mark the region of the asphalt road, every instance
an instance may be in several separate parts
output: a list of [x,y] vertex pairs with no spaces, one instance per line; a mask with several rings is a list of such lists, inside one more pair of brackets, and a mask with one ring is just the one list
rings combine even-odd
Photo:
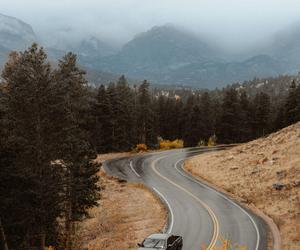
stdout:
[[267,249],[267,225],[258,217],[250,211],[228,198],[223,194],[204,184],[196,180],[181,168],[185,159],[214,149],[182,149],[150,154],[128,158],[120,158],[105,162],[104,167],[107,173],[130,181],[142,182],[155,191],[168,208],[169,212],[169,219],[165,232],[183,236],[183,250],[200,250],[202,246],[206,245],[209,249],[215,246],[220,246],[220,240],[222,237],[228,239],[233,243],[237,243],[241,246],[245,246],[247,250],[263,250]]

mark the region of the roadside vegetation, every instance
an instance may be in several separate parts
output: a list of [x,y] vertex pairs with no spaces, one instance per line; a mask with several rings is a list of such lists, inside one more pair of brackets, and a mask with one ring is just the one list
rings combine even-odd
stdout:
[[267,137],[263,138],[223,151],[204,154],[193,158],[187,161],[185,165],[186,170],[199,177],[224,189],[230,194],[237,198],[241,202],[250,206],[254,206],[273,219],[273,220],[278,227],[282,238],[282,250],[298,249],[300,242],[300,155],[300,124],[299,122]]

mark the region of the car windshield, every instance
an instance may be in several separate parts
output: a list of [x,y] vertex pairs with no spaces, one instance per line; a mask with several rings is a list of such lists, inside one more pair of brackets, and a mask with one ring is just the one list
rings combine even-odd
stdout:
[[165,244],[164,245],[165,241],[166,240],[158,239],[147,238],[143,243],[143,247],[148,248],[152,248],[163,249]]

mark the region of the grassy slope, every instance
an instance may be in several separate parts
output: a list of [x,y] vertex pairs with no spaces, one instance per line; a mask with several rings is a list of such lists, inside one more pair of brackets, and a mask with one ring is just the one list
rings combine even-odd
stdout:
[[[186,162],[185,168],[193,174],[202,178],[222,188],[231,193],[245,203],[252,204],[269,216],[273,219],[279,228],[281,235],[283,244],[282,249],[291,250],[299,249],[300,243],[300,123],[297,123],[265,138],[259,139],[224,151],[205,154],[191,159]],[[281,183],[286,186],[280,191],[274,189],[273,184]]]

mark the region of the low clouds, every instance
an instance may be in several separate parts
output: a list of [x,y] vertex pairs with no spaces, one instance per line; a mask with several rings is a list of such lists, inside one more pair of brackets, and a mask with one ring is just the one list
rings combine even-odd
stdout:
[[216,41],[228,49],[241,51],[250,48],[255,44],[260,43],[276,32],[300,20],[300,2],[296,0],[213,0],[90,0],[0,0],[0,13],[14,16],[31,24],[38,35],[50,44],[54,44],[61,40],[78,40],[87,35],[95,35],[101,39],[120,45],[128,41],[136,34],[157,25],[162,25],[166,23],[172,23],[189,29],[200,36],[204,36]]

